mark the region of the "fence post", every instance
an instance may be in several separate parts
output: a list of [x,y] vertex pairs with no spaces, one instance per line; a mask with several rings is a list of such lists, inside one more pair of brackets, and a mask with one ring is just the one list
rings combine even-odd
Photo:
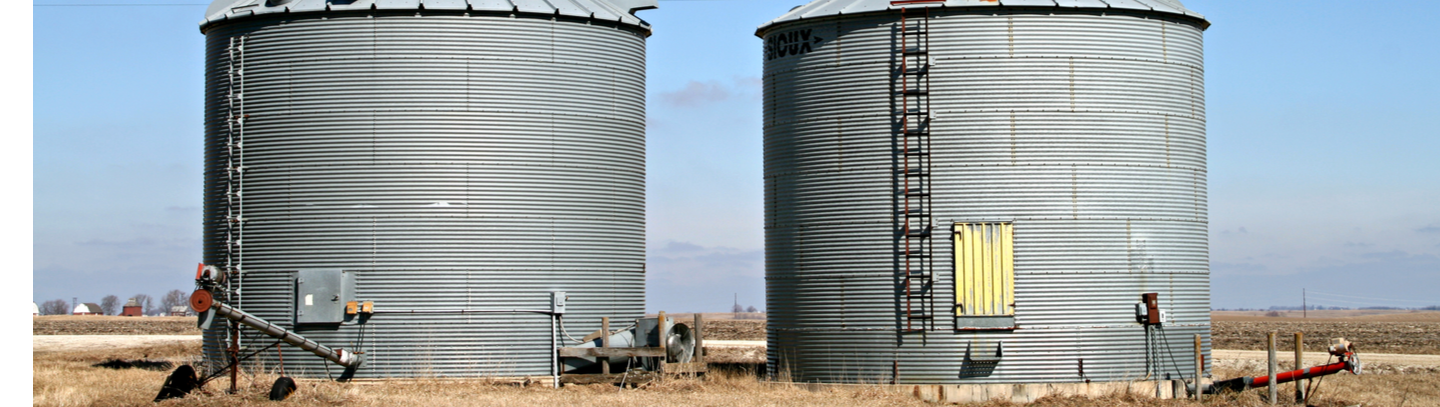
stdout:
[[[1295,363],[1294,370],[1304,369],[1303,361],[1304,341],[1302,332],[1297,332],[1294,334],[1295,350]],[[1305,400],[1305,388],[1307,380],[1301,379],[1295,381],[1295,400],[1297,404],[1303,404]]]
[[1200,334],[1194,334],[1194,360],[1195,364],[1194,387],[1194,398],[1197,402],[1202,400],[1203,392],[1202,379],[1203,381],[1204,359],[1202,345],[1202,339]]
[[1276,332],[1271,331],[1268,335],[1268,364],[1267,371],[1268,379],[1267,386],[1268,388],[1269,402],[1272,405],[1278,404],[1278,389],[1276,381],[1278,366],[1276,343]]

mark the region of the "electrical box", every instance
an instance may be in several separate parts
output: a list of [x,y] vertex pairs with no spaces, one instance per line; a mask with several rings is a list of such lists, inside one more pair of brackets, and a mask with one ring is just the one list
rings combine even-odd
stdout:
[[563,315],[566,310],[566,293],[557,291],[558,292],[552,292],[551,309],[552,314],[559,315]]
[[1158,293],[1144,293],[1142,296],[1142,302],[1145,307],[1145,315],[1141,318],[1141,322],[1148,325],[1155,325],[1162,324],[1162,320],[1161,311],[1159,307],[1159,302]]
[[302,269],[297,272],[295,307],[296,324],[340,324],[346,320],[346,304],[354,300],[355,273],[337,269]]

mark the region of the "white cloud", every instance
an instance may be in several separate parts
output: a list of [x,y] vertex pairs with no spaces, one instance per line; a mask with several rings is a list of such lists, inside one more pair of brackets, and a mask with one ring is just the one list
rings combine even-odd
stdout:
[[690,81],[685,87],[679,90],[668,92],[662,92],[660,96],[662,100],[669,104],[678,106],[691,107],[699,106],[707,103],[724,101],[730,98],[732,93],[728,87],[718,82],[712,81],[703,82],[695,81]]

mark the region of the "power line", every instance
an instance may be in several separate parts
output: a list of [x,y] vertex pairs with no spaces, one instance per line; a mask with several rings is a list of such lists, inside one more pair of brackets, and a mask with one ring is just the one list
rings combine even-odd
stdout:
[[1381,301],[1394,301],[1405,302],[1424,303],[1431,304],[1440,302],[1440,300],[1412,300],[1400,299],[1384,298],[1366,297],[1346,295],[1318,292],[1317,291],[1309,294],[1320,294],[1325,296],[1329,296],[1346,298]]

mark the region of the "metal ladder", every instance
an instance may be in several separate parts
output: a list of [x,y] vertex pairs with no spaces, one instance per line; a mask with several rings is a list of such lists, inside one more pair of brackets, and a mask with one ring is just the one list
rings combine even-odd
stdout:
[[932,256],[934,224],[931,201],[931,155],[930,126],[932,118],[930,107],[929,80],[929,69],[932,64],[928,51],[929,6],[913,12],[901,7],[898,56],[899,60],[898,91],[893,95],[899,99],[893,102],[900,107],[897,126],[900,150],[896,157],[901,161],[898,166],[901,173],[897,192],[901,198],[901,217],[904,223],[900,228],[903,246],[904,272],[902,279],[904,301],[905,331],[922,331],[934,329],[934,279]]
[[[236,307],[241,307],[241,280],[243,273],[243,231],[245,222],[243,200],[244,168],[244,126],[246,117],[244,106],[244,48],[246,36],[230,37],[228,49],[226,129],[227,133],[226,156],[226,242],[224,271],[227,275],[224,301]],[[241,345],[238,324],[232,324],[227,331],[230,346],[228,350],[233,363]]]

